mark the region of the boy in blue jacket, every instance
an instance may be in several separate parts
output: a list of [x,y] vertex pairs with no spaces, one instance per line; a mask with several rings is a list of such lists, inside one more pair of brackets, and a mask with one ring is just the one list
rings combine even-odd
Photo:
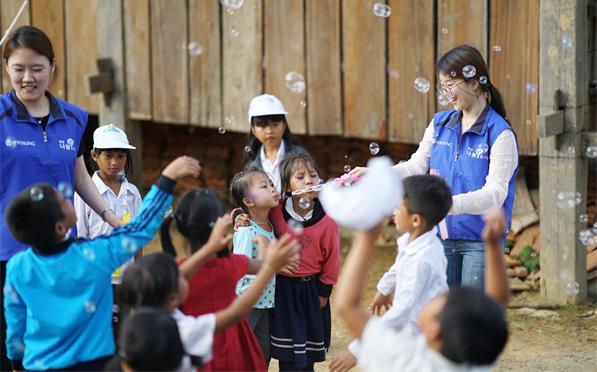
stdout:
[[188,176],[198,176],[200,171],[199,161],[184,155],[176,159],[165,168],[160,178],[145,197],[138,215],[127,225],[114,230],[111,235],[89,240],[69,238],[68,232],[76,223],[77,218],[72,203],[48,184],[36,184],[23,191],[12,200],[6,211],[6,219],[11,232],[18,241],[30,245],[28,249],[15,255],[7,264],[4,304],[7,327],[6,341],[8,358],[12,361],[13,369],[39,370],[71,368],[90,370],[101,370],[115,351],[111,323],[113,300],[111,281],[111,273],[132,257],[140,248],[151,240],[161,223],[164,215],[172,200],[172,192],[178,179]]

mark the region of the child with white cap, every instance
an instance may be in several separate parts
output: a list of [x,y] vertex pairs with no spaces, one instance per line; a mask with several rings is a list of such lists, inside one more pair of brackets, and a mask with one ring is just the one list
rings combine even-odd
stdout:
[[281,187],[279,167],[280,162],[285,158],[290,155],[307,152],[298,142],[291,132],[286,119],[287,112],[279,99],[272,95],[268,94],[264,94],[254,97],[251,101],[248,113],[248,117],[251,129],[248,135],[247,145],[245,148],[245,169],[256,167],[263,170],[270,178],[279,193],[281,192]]

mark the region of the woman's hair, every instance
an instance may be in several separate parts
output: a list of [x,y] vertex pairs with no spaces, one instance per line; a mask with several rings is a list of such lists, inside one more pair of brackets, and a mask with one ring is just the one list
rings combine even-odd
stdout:
[[282,193],[287,196],[292,196],[287,190],[289,186],[292,175],[296,167],[302,165],[309,169],[314,169],[319,175],[321,174],[317,165],[314,159],[310,155],[303,153],[292,155],[285,158],[280,164],[280,173],[281,181]]
[[269,181],[269,176],[262,170],[256,167],[251,167],[236,174],[231,181],[230,186],[230,194],[233,202],[236,206],[241,208],[244,213],[249,213],[247,208],[243,201],[243,200],[247,195],[252,177],[256,173],[263,174]]
[[[255,116],[251,117],[251,127],[256,126],[266,126],[270,122],[283,122],[285,125],[285,131],[282,138],[285,142],[287,146],[294,145],[301,145],[291,132],[286,119],[286,115],[273,115]],[[254,135],[251,130],[250,130],[247,136],[247,144],[251,151],[245,151],[245,162],[249,162],[255,159],[259,154],[259,150],[262,144]]]
[[[225,214],[224,206],[220,198],[212,189],[206,188],[188,190],[180,199],[175,210],[164,219],[160,228],[161,241],[164,252],[176,257],[176,251],[171,239],[170,228],[172,221],[176,221],[176,228],[189,244],[191,249],[191,253],[195,252],[208,241],[210,235],[214,224],[218,218]],[[229,252],[225,249],[217,253],[219,257],[226,256]]]
[[[133,174],[133,162],[130,149],[122,149],[118,148],[110,149],[102,149],[94,148],[93,150],[98,157],[101,153],[105,151],[116,151],[125,153],[127,159],[125,165],[124,169],[125,177],[130,178]],[[89,160],[92,166],[92,169],[98,170],[100,168],[95,161],[91,157]]]
[[21,48],[28,48],[33,50],[37,53],[46,57],[49,61],[51,65],[55,63],[55,56],[52,44],[50,40],[44,32],[33,26],[21,26],[15,30],[9,38],[4,48],[3,55],[5,62],[8,62],[9,58],[16,49]]
[[152,308],[139,308],[124,320],[119,339],[119,358],[135,371],[173,371],[179,368],[186,353],[182,344],[176,321],[168,314],[164,310]]
[[[474,80],[479,81],[481,88],[489,93],[490,106],[508,122],[507,115],[500,92],[495,87],[492,83],[489,77],[489,71],[481,53],[475,47],[468,45],[461,45],[445,53],[436,63],[436,68],[437,72],[453,78],[459,78],[463,79],[467,82]],[[469,78],[465,77],[462,71],[464,67],[469,65],[474,67],[476,71],[475,75]],[[485,77],[487,82],[481,82],[480,77]]]
[[170,300],[172,295],[178,292],[179,269],[176,263],[172,257],[163,253],[153,253],[143,257],[127,268],[123,274],[122,283],[119,290],[125,315],[132,310],[143,306],[163,308],[167,305]]

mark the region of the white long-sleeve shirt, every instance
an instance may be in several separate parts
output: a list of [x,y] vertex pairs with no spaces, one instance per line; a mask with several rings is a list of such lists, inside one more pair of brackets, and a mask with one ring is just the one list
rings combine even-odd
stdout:
[[[381,318],[386,325],[397,331],[407,327],[412,331],[417,329],[417,316],[424,306],[435,297],[448,291],[446,274],[447,260],[445,256],[443,246],[436,234],[436,230],[432,229],[409,243],[409,233],[405,234],[397,239],[398,253],[395,261],[391,268],[384,274],[378,283],[377,290],[385,296],[394,293],[393,305]],[[358,358],[360,346],[356,339],[349,346],[350,352]]]
[[[514,134],[511,130],[504,130],[496,139],[489,152],[489,168],[484,185],[481,189],[453,196],[453,206],[449,213],[453,215],[462,214],[469,214],[480,215],[493,208],[497,208],[503,205],[508,193],[508,186],[511,178],[518,165],[518,153],[516,141]],[[417,150],[408,161],[395,165],[405,177],[413,175],[426,174],[429,170],[430,157],[434,132],[434,124],[432,119],[426,130]],[[462,132],[463,134],[470,127],[463,127]]]

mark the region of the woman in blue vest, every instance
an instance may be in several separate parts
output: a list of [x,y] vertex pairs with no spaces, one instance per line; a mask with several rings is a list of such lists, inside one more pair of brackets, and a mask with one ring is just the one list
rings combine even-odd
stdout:
[[[453,109],[436,113],[427,128],[417,150],[409,160],[396,166],[406,176],[429,173],[443,177],[451,187],[453,195],[453,206],[448,216],[438,225],[438,232],[442,239],[448,263],[447,275],[449,287],[464,285],[484,288],[484,250],[481,233],[484,223],[481,216],[492,208],[501,207],[505,210],[507,221],[506,233],[510,227],[518,163],[518,151],[515,133],[509,124],[501,95],[491,82],[487,66],[480,52],[472,46],[462,45],[451,50],[442,56],[436,64],[439,79],[438,92],[450,99]],[[365,168],[356,168],[351,173],[358,176]]]
[[[67,191],[65,196],[72,200],[73,188],[92,209],[114,228],[120,225],[118,218],[105,204],[86,170],[82,154],[85,150],[82,141],[87,123],[88,116],[86,112],[79,108],[55,97],[47,89],[56,68],[53,48],[50,39],[40,30],[31,26],[21,26],[9,38],[3,51],[3,57],[6,64],[6,71],[14,89],[0,96],[0,207],[2,215],[0,219],[0,268],[1,286],[4,287],[7,261],[15,254],[27,247],[14,239],[9,231],[4,216],[5,210],[12,197],[34,183],[45,182],[57,186],[62,184]],[[12,368],[6,358],[6,345],[2,339],[0,370],[8,370]],[[1,324],[3,335],[6,328],[3,310]],[[4,301],[4,292],[2,292],[2,305]]]

